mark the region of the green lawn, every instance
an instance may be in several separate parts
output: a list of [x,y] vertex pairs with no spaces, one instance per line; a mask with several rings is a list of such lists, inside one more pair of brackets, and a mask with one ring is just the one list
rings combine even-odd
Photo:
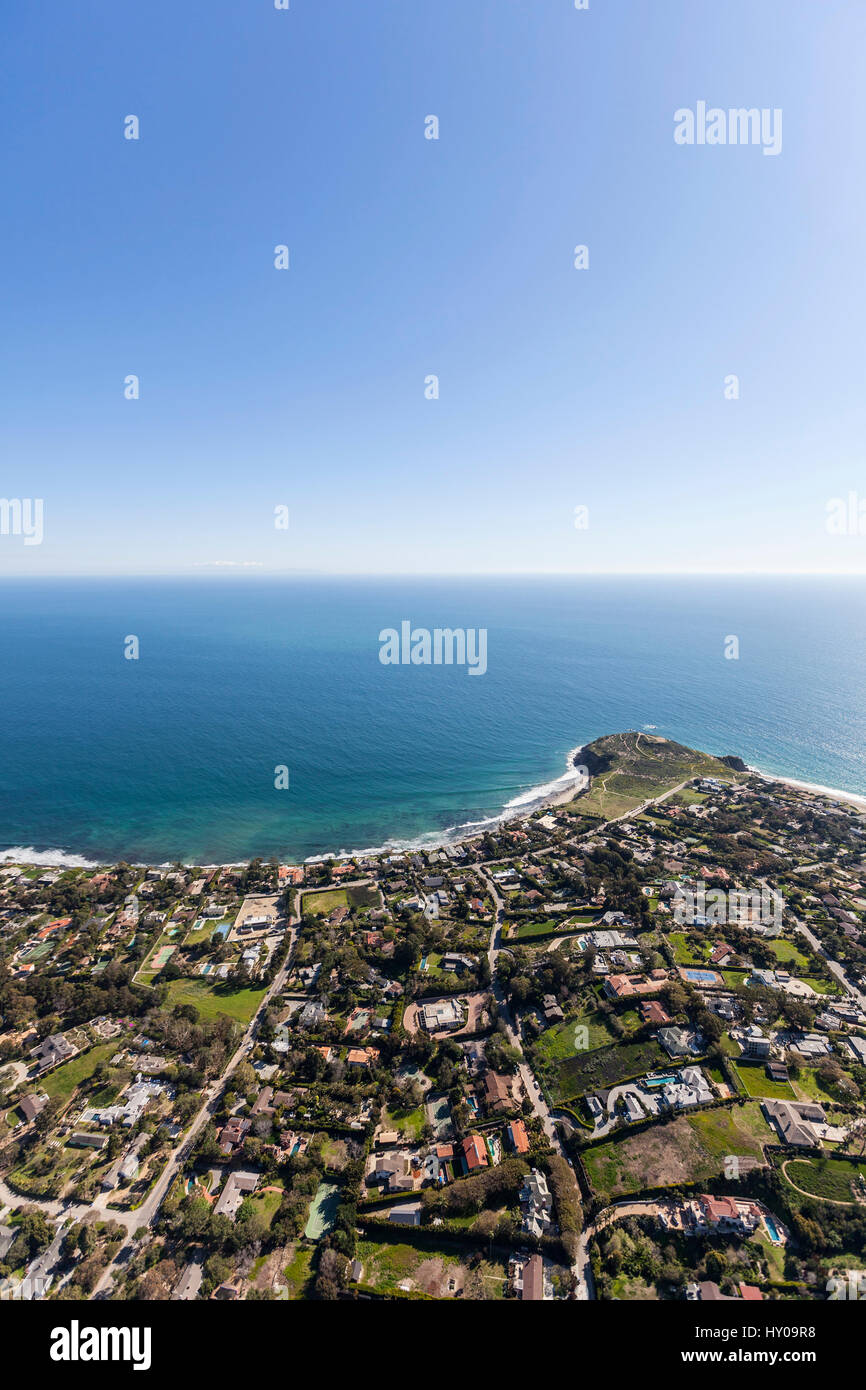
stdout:
[[813,1100],[826,1105],[834,1102],[836,1098],[831,1090],[825,1086],[817,1071],[811,1068],[801,1067],[800,1074],[794,1079],[793,1084],[799,1098],[805,1100]]
[[290,1299],[300,1299],[305,1297],[312,1273],[311,1265],[314,1252],[312,1248],[307,1246],[299,1246],[295,1251],[290,1263],[285,1268],[284,1275]]
[[210,940],[218,924],[216,921],[207,921],[201,926],[191,928],[184,942],[185,946],[195,945]]
[[749,977],[751,972],[746,970],[724,969],[720,972],[724,982],[729,988],[736,988],[742,985]]
[[282,1202],[284,1194],[281,1189],[280,1191],[260,1191],[247,1198],[256,1213],[265,1217],[269,1227],[273,1220]]
[[101,1063],[105,1062],[118,1051],[118,1042],[109,1043],[94,1047],[70,1060],[49,1073],[38,1082],[38,1089],[43,1091],[51,1098],[58,1097],[62,1100],[67,1100],[78,1085],[90,1078]]
[[762,1225],[757,1232],[751,1237],[751,1241],[759,1246],[763,1257],[767,1263],[769,1270],[770,1278],[775,1281],[782,1281],[785,1277],[785,1249],[777,1243],[772,1241]]
[[575,1033],[577,1028],[581,1026],[588,1028],[588,1049],[598,1049],[612,1042],[614,1038],[603,1015],[595,1013],[588,1013],[574,1016],[544,1031],[536,1040],[535,1047],[544,1061],[562,1061],[575,1055]]
[[562,920],[547,919],[542,921],[530,920],[521,922],[517,927],[516,936],[518,940],[525,942],[548,939],[558,935],[567,935],[571,931],[580,930],[574,923],[569,929]]
[[808,966],[808,959],[797,947],[793,942],[783,938],[775,938],[766,941],[766,945],[771,949],[779,962],[787,964],[794,963],[800,970]]
[[409,1111],[386,1111],[383,1123],[386,1129],[395,1129],[407,1137],[417,1139],[426,1121],[426,1114],[423,1104],[416,1109]]
[[752,1097],[796,1100],[796,1094],[790,1082],[777,1082],[769,1078],[762,1063],[750,1064],[742,1061],[732,1063],[733,1068],[740,1079],[747,1094]]
[[842,993],[842,987],[837,981],[824,979],[808,976],[801,977],[805,984],[809,985],[819,994],[824,995],[838,993]]
[[679,932],[670,932],[668,939],[674,951],[675,964],[680,965],[689,965],[704,966],[708,957],[709,951],[702,955],[696,954],[691,948],[684,934]]
[[348,892],[344,889],[323,890],[323,891],[305,894],[303,898],[303,917],[310,917],[326,916],[340,907],[349,908]]
[[222,1013],[242,1024],[250,1023],[267,990],[246,988],[232,991],[224,985],[212,986],[206,980],[198,978],[183,978],[169,983],[167,1007],[172,1008],[178,1004],[193,1004],[203,1019],[212,1020]]

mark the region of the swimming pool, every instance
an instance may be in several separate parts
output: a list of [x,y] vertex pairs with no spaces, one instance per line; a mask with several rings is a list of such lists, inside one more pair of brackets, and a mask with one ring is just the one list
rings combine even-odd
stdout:
[[781,1243],[781,1237],[774,1221],[770,1215],[766,1214],[764,1217],[764,1221],[771,1239],[775,1243]]

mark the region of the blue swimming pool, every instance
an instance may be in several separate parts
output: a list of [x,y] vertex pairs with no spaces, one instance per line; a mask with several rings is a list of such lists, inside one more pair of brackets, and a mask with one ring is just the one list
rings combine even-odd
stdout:
[[772,1217],[768,1215],[765,1215],[764,1220],[770,1236],[771,1240],[777,1243],[781,1243],[781,1238],[775,1223]]

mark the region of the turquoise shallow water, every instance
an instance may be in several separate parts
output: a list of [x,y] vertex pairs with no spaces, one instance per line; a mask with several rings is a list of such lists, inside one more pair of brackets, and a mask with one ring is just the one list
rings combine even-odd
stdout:
[[[406,841],[499,813],[507,803],[562,774],[568,750],[606,732],[653,725],[658,733],[713,752],[737,753],[762,770],[866,795],[866,587],[861,580],[580,578],[482,579],[268,579],[221,577],[212,580],[3,581],[0,615],[0,845],[79,854],[91,859],[230,861],[257,854],[295,857]],[[417,627],[487,628],[488,671],[476,678],[460,667],[382,666],[378,632],[406,619]],[[141,660],[125,661],[122,642],[129,633],[140,638]],[[289,767],[289,790],[273,788],[277,765]],[[739,637],[740,659],[724,660],[724,641]]]

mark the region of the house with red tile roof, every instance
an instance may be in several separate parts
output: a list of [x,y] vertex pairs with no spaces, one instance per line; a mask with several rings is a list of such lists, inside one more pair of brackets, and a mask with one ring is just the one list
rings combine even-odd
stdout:
[[518,1153],[522,1154],[528,1152],[530,1148],[529,1138],[523,1120],[518,1118],[507,1125],[506,1133],[511,1147]]
[[378,1060],[379,1056],[379,1050],[371,1047],[361,1048],[350,1049],[347,1056],[347,1064],[351,1066],[367,1067],[375,1064]]
[[477,1134],[471,1134],[465,1138],[462,1145],[464,1158],[469,1172],[473,1172],[484,1166],[488,1166],[488,1159],[486,1147],[482,1138]]

